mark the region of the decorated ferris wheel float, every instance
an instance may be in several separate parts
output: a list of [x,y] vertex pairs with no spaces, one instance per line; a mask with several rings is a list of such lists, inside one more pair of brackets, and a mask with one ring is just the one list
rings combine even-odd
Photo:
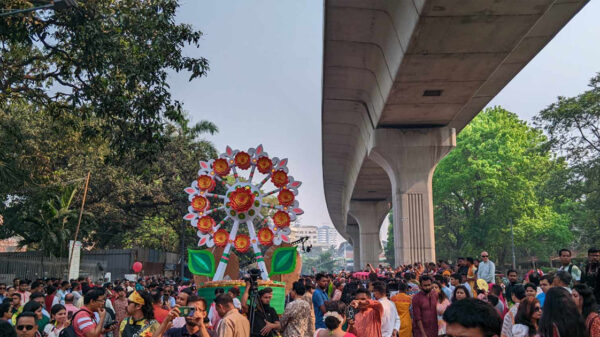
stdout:
[[[269,275],[291,273],[295,268],[297,256],[296,248],[292,246],[277,248],[272,255],[270,268],[267,267],[262,251],[271,246],[279,246],[290,241],[290,225],[303,212],[296,197],[301,183],[288,173],[287,160],[269,156],[261,145],[247,150],[234,150],[229,147],[218,158],[200,162],[200,167],[197,177],[186,190],[190,203],[187,214],[183,217],[197,230],[198,246],[204,250],[188,250],[188,267],[193,274],[212,277],[211,286],[218,285],[225,288],[233,285],[244,286],[240,280],[223,280],[231,254],[253,254],[261,273],[262,285],[277,287],[282,285],[269,281]],[[216,268],[213,254],[210,252],[213,247],[223,248],[223,252]]]

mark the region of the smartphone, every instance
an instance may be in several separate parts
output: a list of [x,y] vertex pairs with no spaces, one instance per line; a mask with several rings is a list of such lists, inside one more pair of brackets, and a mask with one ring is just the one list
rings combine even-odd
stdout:
[[354,307],[348,306],[346,312],[347,310],[346,317],[349,321],[350,319],[354,320],[355,318],[356,309]]
[[195,307],[184,306],[180,306],[182,307],[179,307],[179,313],[180,317],[186,317],[193,316],[195,312]]
[[119,323],[116,321],[112,321],[114,322],[109,322],[104,324],[103,328],[106,329],[110,329]]

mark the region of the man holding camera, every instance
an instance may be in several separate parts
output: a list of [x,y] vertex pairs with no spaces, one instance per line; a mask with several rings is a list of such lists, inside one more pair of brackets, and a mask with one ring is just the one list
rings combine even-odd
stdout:
[[281,329],[279,317],[274,308],[269,305],[273,296],[273,290],[270,288],[266,288],[262,289],[257,292],[258,301],[251,307],[248,306],[248,299],[252,285],[250,281],[246,283],[246,288],[241,300],[243,311],[247,313],[249,317],[254,317],[250,320],[251,332],[250,337],[273,337],[277,335],[276,332]]
[[[216,335],[214,331],[208,329],[204,321],[207,316],[207,307],[204,299],[196,295],[191,294],[187,299],[187,306],[182,306],[176,305],[176,307],[172,309],[159,328],[153,335],[153,337],[181,337],[185,336],[192,337],[215,337]],[[171,328],[165,332],[171,321],[182,316],[185,320],[185,325],[181,327]]]
[[367,289],[359,288],[355,294],[355,299],[350,304],[347,317],[348,323],[348,331],[358,336],[382,337],[382,318],[384,313],[384,309],[381,303],[375,300],[371,300],[371,294]]

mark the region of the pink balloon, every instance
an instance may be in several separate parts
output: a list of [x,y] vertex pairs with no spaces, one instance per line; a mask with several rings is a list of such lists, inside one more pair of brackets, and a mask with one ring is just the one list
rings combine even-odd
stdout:
[[141,262],[135,262],[132,267],[132,268],[135,273],[139,273],[142,270],[143,266]]

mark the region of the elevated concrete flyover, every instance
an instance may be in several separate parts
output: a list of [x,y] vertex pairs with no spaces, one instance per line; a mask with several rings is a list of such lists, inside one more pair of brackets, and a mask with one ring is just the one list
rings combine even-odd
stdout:
[[339,232],[355,246],[355,268],[362,268],[367,263],[376,263],[381,248],[378,235],[382,220],[391,207],[394,212],[395,256],[396,264],[435,261],[431,182],[435,166],[456,145],[456,135],[555,35],[586,4],[586,0],[325,0],[322,123],[324,183],[327,205],[331,218]]

